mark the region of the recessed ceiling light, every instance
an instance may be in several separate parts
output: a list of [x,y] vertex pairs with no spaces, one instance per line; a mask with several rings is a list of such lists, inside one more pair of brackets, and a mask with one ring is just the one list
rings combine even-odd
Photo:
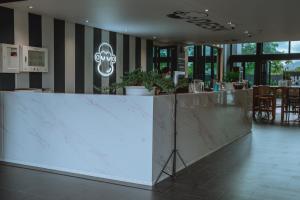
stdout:
[[247,30],[243,33],[248,34],[249,34],[249,31]]
[[209,10],[210,9],[205,9],[205,12],[208,12]]
[[89,23],[89,20],[84,21],[87,23]]
[[232,22],[231,21],[226,24],[231,25],[232,25]]
[[33,6],[28,6],[29,9],[33,9]]

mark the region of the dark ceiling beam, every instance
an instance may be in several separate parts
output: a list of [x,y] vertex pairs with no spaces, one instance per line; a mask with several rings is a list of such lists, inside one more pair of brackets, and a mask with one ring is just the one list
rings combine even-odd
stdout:
[[0,0],[0,4],[4,3],[8,3],[22,1],[26,1],[24,0]]

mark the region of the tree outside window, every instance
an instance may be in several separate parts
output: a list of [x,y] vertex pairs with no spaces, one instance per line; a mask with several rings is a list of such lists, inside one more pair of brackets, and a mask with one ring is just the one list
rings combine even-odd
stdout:
[[283,42],[267,42],[263,43],[263,53],[266,54],[282,54],[289,53],[289,42],[287,41]]

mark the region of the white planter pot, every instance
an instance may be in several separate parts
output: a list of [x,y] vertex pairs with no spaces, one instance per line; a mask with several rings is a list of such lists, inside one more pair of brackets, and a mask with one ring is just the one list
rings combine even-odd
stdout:
[[233,83],[227,83],[226,81],[225,86],[225,90],[230,91],[230,90],[234,90]]
[[129,87],[125,87],[126,91],[126,95],[131,96],[149,96],[153,95],[153,92],[151,92],[143,86],[127,86]]

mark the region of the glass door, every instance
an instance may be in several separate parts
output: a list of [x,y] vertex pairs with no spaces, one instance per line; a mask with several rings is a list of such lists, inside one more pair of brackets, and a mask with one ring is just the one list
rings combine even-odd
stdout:
[[219,51],[217,47],[207,46],[205,45],[203,49],[204,65],[204,72],[205,76],[204,77],[206,85],[210,84],[212,87],[212,83],[214,79],[215,80],[218,81],[220,77],[219,78],[220,68],[219,57],[222,55],[219,55]]
[[204,46],[203,50],[204,52],[204,56],[205,68],[204,73],[205,71],[205,76],[204,80],[207,86],[208,84],[210,85],[212,77],[212,65],[211,60],[212,52],[212,48],[209,46]]
[[155,47],[154,51],[155,57],[154,56],[155,64],[155,69],[161,73],[166,74],[168,73],[173,74],[173,71],[176,70],[177,66],[177,47],[175,46],[170,46],[166,47]]
[[256,63],[254,62],[245,62],[243,66],[244,66],[244,80],[247,80],[250,88],[251,87],[254,85],[255,78],[254,80],[255,71],[255,67]]

